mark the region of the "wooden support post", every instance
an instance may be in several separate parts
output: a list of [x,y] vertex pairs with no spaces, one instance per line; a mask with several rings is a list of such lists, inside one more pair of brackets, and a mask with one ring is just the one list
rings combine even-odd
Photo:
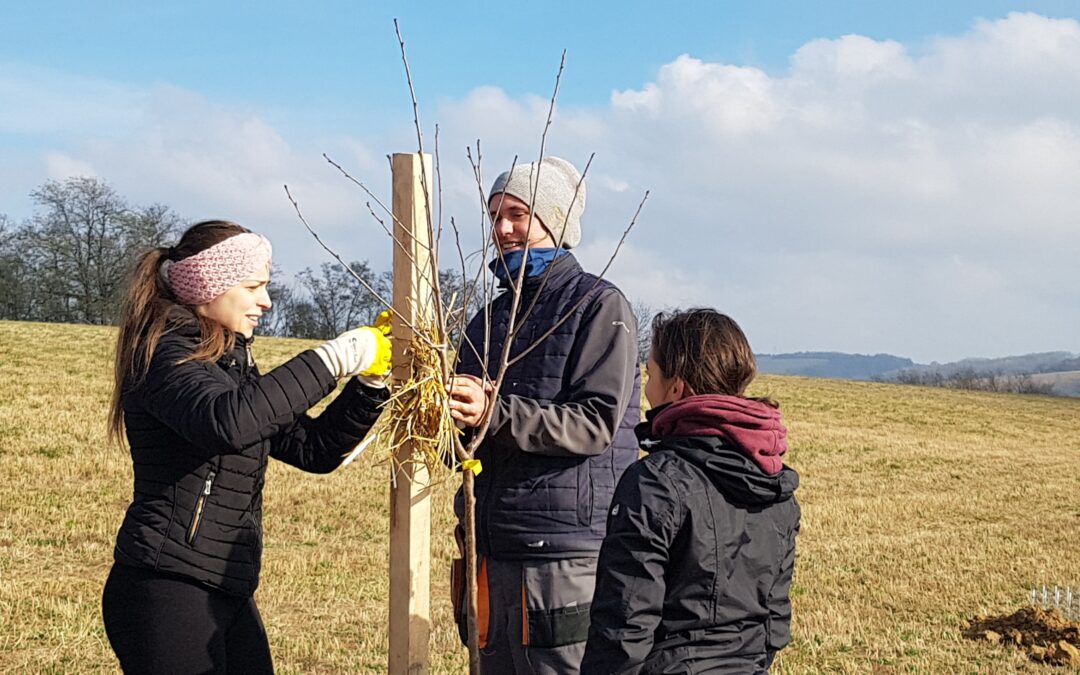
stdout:
[[[411,442],[400,445],[395,465],[390,501],[389,612],[389,647],[388,668],[390,675],[427,673],[429,668],[430,606],[430,481],[425,465],[409,463],[413,450]],[[429,190],[433,179],[431,155],[413,153],[392,155],[394,232],[393,280],[393,301],[397,312],[414,324],[433,321],[434,313],[430,280],[430,230],[428,220],[429,195],[425,191],[421,176],[425,176]],[[398,382],[410,379],[411,367],[406,351],[412,339],[411,329],[396,318],[393,324],[394,362],[393,379]]]

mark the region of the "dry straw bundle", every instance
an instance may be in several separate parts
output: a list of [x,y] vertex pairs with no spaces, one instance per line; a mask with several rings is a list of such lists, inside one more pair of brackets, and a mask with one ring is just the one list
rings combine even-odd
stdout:
[[400,382],[386,405],[384,416],[387,421],[380,434],[391,460],[401,461],[400,448],[407,443],[412,445],[411,456],[403,461],[425,464],[428,476],[448,476],[447,468],[455,466],[454,440],[459,431],[451,418],[445,372],[446,355],[443,348],[445,331],[438,326],[422,325],[417,328],[406,351],[412,363],[411,376],[407,381]]

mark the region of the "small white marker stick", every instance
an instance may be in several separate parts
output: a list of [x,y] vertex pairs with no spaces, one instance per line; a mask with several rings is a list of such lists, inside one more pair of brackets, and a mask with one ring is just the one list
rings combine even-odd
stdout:
[[368,437],[363,440],[346,456],[341,465],[343,467],[351,463],[375,438],[376,434],[369,434]]

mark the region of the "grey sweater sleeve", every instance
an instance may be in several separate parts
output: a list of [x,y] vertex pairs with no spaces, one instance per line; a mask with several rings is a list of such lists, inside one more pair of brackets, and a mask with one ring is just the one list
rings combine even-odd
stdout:
[[530,453],[557,456],[587,456],[601,454],[609,447],[633,395],[637,362],[637,325],[628,302],[617,289],[608,289],[587,307],[573,344],[568,362],[564,388],[559,402],[545,403],[519,395],[500,395],[493,410],[488,439],[497,449],[515,449]]

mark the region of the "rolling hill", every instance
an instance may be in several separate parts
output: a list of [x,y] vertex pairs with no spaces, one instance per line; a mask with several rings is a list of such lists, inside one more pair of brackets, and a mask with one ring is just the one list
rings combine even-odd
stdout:
[[1033,381],[1053,385],[1055,395],[1080,397],[1080,384],[1075,373],[1080,372],[1080,357],[1065,350],[995,358],[972,358],[946,363],[917,364],[910,359],[886,354],[865,355],[836,352],[805,352],[756,355],[759,372],[771,374],[798,375],[839,379],[888,381],[896,378],[899,373],[938,374],[946,377],[959,373],[969,372],[981,375],[1032,375]]

